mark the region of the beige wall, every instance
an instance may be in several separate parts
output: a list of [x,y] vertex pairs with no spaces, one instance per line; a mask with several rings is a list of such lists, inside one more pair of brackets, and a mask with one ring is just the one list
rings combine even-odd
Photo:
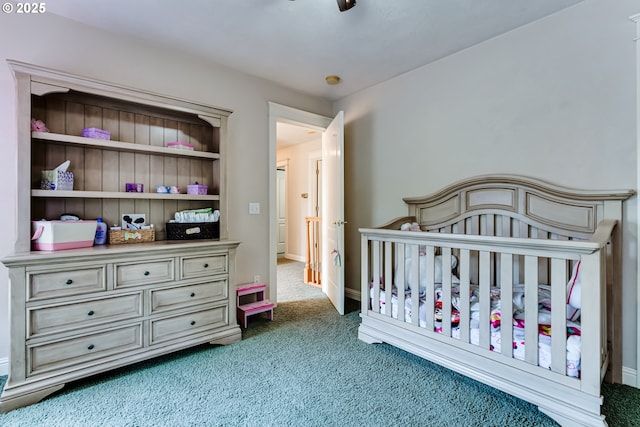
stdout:
[[[277,150],[277,162],[287,161],[287,213],[287,242],[286,257],[300,261],[304,261],[306,256],[306,229],[305,216],[316,216],[312,211],[311,201],[312,185],[309,162],[311,155],[321,155],[322,139],[315,141],[290,146]],[[308,194],[310,198],[301,198],[302,193]]]
[[[428,194],[453,181],[478,174],[497,173],[524,174],[574,188],[601,189],[636,188],[635,24],[628,17],[640,11],[637,1],[623,0],[612,2],[587,0],[571,8],[341,100],[334,105],[334,111],[344,110],[346,115],[345,162],[347,239],[346,274],[348,287],[359,287],[359,227],[376,226],[407,212],[401,197]],[[636,367],[636,250],[636,197],[626,204],[624,235],[624,366]]]
[[[27,214],[15,211],[16,166],[15,91],[13,78],[5,62],[8,58],[176,97],[234,110],[229,120],[228,190],[229,196],[229,232],[231,238],[242,241],[238,251],[237,279],[242,282],[252,281],[255,274],[269,278],[268,253],[269,249],[268,200],[269,167],[268,162],[268,100],[326,116],[331,114],[331,103],[314,97],[306,96],[251,76],[172,51],[158,49],[138,41],[91,29],[83,25],[48,14],[37,16],[0,14],[0,101],[0,180],[3,184],[4,209],[0,209],[0,259],[12,253],[15,237],[14,225],[18,216],[25,221]],[[8,353],[7,270],[0,265],[0,373],[6,373],[6,358]],[[263,207],[260,215],[248,215],[248,205],[250,201],[260,202]]]

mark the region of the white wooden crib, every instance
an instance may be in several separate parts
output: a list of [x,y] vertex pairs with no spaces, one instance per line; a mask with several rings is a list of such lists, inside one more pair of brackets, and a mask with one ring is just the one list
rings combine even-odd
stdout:
[[[362,229],[362,305],[359,338],[368,343],[388,343],[530,402],[563,426],[603,426],[601,384],[606,374],[609,382],[621,382],[621,227],[623,201],[633,195],[633,191],[579,191],[562,188],[538,180],[510,175],[479,176],[456,183],[430,196],[404,199],[409,207],[409,216],[396,219],[377,229]],[[417,223],[421,231],[400,231],[401,224]]]

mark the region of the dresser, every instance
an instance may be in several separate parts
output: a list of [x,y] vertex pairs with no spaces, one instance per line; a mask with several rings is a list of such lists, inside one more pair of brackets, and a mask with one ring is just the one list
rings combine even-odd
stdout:
[[2,260],[9,270],[11,301],[11,334],[10,375],[0,399],[0,407],[3,412],[38,401],[73,380],[202,343],[229,344],[241,339],[241,331],[236,321],[234,284],[235,254],[238,242],[201,241],[177,244],[165,241],[146,244],[143,256],[136,247],[107,248],[102,247],[42,253],[35,252]]
[[[14,253],[0,261],[9,269],[10,307],[9,377],[0,396],[0,412],[37,402],[73,380],[203,343],[228,344],[241,339],[241,330],[236,321],[235,286],[235,257],[239,242],[229,239],[226,182],[227,120],[232,111],[32,65],[8,60],[16,82],[17,134],[17,204],[16,240]],[[84,219],[102,218],[110,227],[134,215],[153,225],[154,238],[144,243],[109,240],[112,244],[48,252],[32,250],[32,220],[56,220],[68,212]],[[215,239],[171,240],[166,226],[178,211],[209,208],[220,212]],[[73,188],[63,190],[40,189],[41,171],[52,170],[68,159],[73,177]],[[31,119],[42,120],[47,127],[31,129]],[[180,187],[175,193],[157,192],[157,187]],[[206,190],[193,194],[186,190],[193,183]],[[128,192],[130,182],[141,188],[143,192]],[[98,129],[98,133],[85,133],[86,129]],[[108,133],[109,139],[98,137]]]

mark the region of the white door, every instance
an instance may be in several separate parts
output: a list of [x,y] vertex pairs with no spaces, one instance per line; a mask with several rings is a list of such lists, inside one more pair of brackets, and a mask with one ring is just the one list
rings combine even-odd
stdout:
[[277,258],[285,258],[286,240],[286,171],[284,167],[277,167],[277,211],[278,231]]
[[321,274],[322,290],[326,294],[340,314],[344,314],[344,199],[343,195],[344,181],[344,164],[343,160],[344,140],[344,114],[341,110],[323,133],[322,144],[323,159],[322,164],[322,232],[322,265]]

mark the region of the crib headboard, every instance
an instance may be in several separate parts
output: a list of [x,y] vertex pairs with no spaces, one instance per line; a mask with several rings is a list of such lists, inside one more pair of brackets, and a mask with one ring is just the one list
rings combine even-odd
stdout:
[[573,239],[588,239],[595,231],[599,222],[605,219],[612,219],[619,222],[622,218],[622,202],[634,194],[634,190],[598,191],[577,190],[565,188],[532,178],[514,175],[483,175],[456,182],[433,194],[422,197],[412,197],[402,199],[408,204],[409,216],[419,223],[422,230],[470,234],[491,235],[509,237]]

